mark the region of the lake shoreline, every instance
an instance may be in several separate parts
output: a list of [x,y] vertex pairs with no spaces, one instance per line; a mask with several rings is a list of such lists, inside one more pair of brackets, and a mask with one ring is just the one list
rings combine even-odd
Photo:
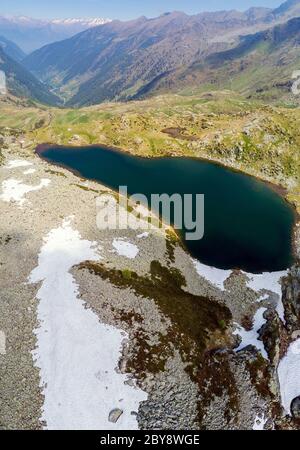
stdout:
[[[243,406],[237,415],[238,427],[251,430],[258,411],[271,410],[272,404],[268,394],[258,394],[256,384],[250,379],[244,377],[245,362],[261,363],[262,359],[256,349],[235,352],[239,340],[233,333],[237,324],[244,326],[243,318],[247,316],[252,319],[261,308],[268,308],[272,311],[277,302],[272,289],[268,299],[262,299],[262,292],[248,287],[245,274],[233,272],[220,289],[207,277],[205,270],[197,270],[189,255],[177,245],[174,252],[175,262],[169,260],[164,236],[153,232],[146,238],[139,238],[134,230],[125,232],[111,231],[99,233],[95,226],[94,213],[94,201],[99,185],[99,193],[106,189],[104,185],[91,181],[87,184],[77,179],[69,169],[49,173],[50,163],[35,155],[25,159],[36,171],[26,176],[22,167],[9,169],[7,162],[26,157],[22,150],[18,153],[6,152],[6,165],[0,171],[3,181],[12,176],[34,187],[41,178],[49,177],[51,184],[46,188],[28,195],[24,208],[18,208],[15,202],[3,203],[2,223],[4,234],[13,237],[3,248],[7,253],[1,284],[13,301],[1,304],[2,329],[6,331],[13,348],[5,356],[11,362],[10,371],[5,373],[2,393],[8,404],[2,414],[11,409],[4,424],[8,427],[29,428],[43,427],[40,422],[44,401],[40,387],[41,374],[31,359],[26,367],[22,353],[31,358],[30,350],[34,350],[36,335],[32,332],[36,326],[37,293],[41,286],[25,283],[29,273],[38,266],[38,257],[46,238],[62,227],[64,218],[71,218],[71,227],[80,234],[84,242],[98,242],[101,255],[98,267],[104,272],[92,273],[84,267],[74,266],[70,272],[78,287],[78,302],[85,301],[87,309],[97,315],[100,323],[121,329],[129,335],[120,357],[120,365],[123,371],[138,380],[138,386],[148,393],[148,400],[140,405],[137,414],[140,427],[147,429],[164,428],[158,424],[161,419],[168,429],[175,420],[180,429],[218,428],[221,424],[215,418],[215,389],[205,390],[206,379],[212,387],[219,367],[228,381],[242,387],[239,399]],[[196,296],[207,299],[203,304],[204,311],[207,303],[210,312],[214,302],[227,306],[233,315],[229,325],[225,330],[222,318],[206,345],[204,379],[197,384],[192,380],[184,358],[187,343],[193,336],[192,319],[196,324],[201,311],[185,308],[183,313],[170,295],[170,284],[162,287],[171,302],[167,304],[151,290],[147,290],[142,298],[134,289],[137,285],[146,287],[151,275],[150,261],[158,261],[167,269],[178,269],[184,278],[187,286],[180,292],[192,299]],[[129,259],[112,250],[114,239],[125,239],[139,247],[139,253],[135,259]],[[19,406],[10,392],[17,387],[22,393],[27,391],[19,380],[25,371],[28,381],[27,385],[36,396],[22,398],[23,415],[19,413]],[[205,395],[201,405],[207,416],[198,418],[199,395]],[[227,390],[217,406],[222,412],[227,400]],[[192,358],[193,370],[201,370],[198,357]],[[16,313],[22,310],[22,323],[15,324]],[[137,278],[123,279],[120,275],[129,273],[137,274]],[[29,349],[19,349],[19,341],[32,345]],[[270,420],[280,420],[279,415],[269,413]],[[150,350],[151,364],[147,362],[149,355],[142,352]],[[276,326],[277,321],[270,319],[267,324]],[[173,333],[184,332],[176,340]],[[224,420],[223,428],[233,427]],[[235,401],[235,393],[230,393],[230,400]],[[122,280],[129,288],[117,284]],[[277,394],[276,373],[273,378]],[[21,247],[24,258],[18,258]],[[157,336],[167,336],[157,342]],[[16,224],[18,224],[18,234],[14,233]],[[111,401],[111,408],[116,407],[115,402]],[[16,293],[16,281],[20,288]],[[139,331],[141,327],[143,335],[142,340]],[[124,400],[124,411],[128,403]]]
[[[233,172],[248,176],[266,184],[271,189],[281,196],[294,210],[295,214],[295,220],[300,222],[300,212],[298,212],[296,205],[288,200],[287,196],[289,192],[288,188],[279,183],[263,178],[257,174],[257,175],[247,172],[242,169],[216,159],[204,157],[205,156],[189,156],[181,155],[183,156],[167,154],[165,156],[157,155],[140,155],[127,149],[103,144],[79,145],[81,146],[73,145],[59,145],[51,143],[42,143],[44,144],[39,144],[35,147],[34,152],[41,157],[41,155],[45,150],[53,148],[62,148],[60,149],[68,148],[79,149],[87,147],[88,148],[100,148],[122,154],[126,154],[147,160],[155,159],[178,158],[176,159],[186,158],[197,161],[209,162],[217,166],[220,166]],[[72,170],[63,165],[59,166]]]
[[[39,144],[35,149],[35,153],[42,159],[58,167],[60,167],[69,171],[83,180],[88,180],[100,183],[99,179],[83,177],[79,171],[65,164],[54,161],[50,161],[43,157],[43,152],[52,148],[61,149],[76,149],[80,150],[82,148],[99,148],[122,155],[126,154],[133,157],[147,160],[156,159],[163,160],[168,158],[181,159],[183,158],[191,160],[206,162],[216,166],[224,168],[231,172],[241,174],[244,176],[257,180],[265,185],[277,194],[288,204],[292,211],[293,215],[293,226],[291,236],[291,250],[294,263],[299,260],[299,243],[296,238],[297,234],[297,226],[300,220],[300,216],[294,204],[288,200],[287,196],[289,192],[287,188],[281,185],[262,178],[257,175],[250,174],[240,169],[228,165],[224,162],[209,159],[209,158],[190,156],[172,156],[168,155],[164,156],[141,156],[126,150],[117,147],[97,144],[83,146],[69,145],[59,145],[49,143]],[[173,231],[178,241],[186,251],[188,251],[183,239],[176,231],[173,227],[170,227]],[[106,186],[113,191],[118,192],[111,187],[102,182],[101,184]],[[238,267],[235,267],[236,270],[242,270]]]

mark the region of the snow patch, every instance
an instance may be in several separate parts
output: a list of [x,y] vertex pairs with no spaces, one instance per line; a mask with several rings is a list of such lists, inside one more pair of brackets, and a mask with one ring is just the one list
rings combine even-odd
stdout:
[[36,169],[29,169],[25,171],[24,170],[23,174],[26,175],[34,174],[36,171]]
[[41,179],[40,183],[36,186],[32,186],[25,184],[18,180],[14,179],[7,179],[2,184],[2,194],[0,195],[0,199],[6,202],[10,202],[13,201],[19,204],[19,205],[23,205],[26,201],[24,197],[27,193],[40,190],[44,187],[47,187],[50,183],[50,179]]
[[281,401],[287,415],[291,415],[291,404],[294,399],[300,395],[300,338],[299,338],[291,344],[288,349],[287,353],[281,360],[278,367],[278,374],[280,386],[281,397]]
[[256,303],[260,303],[268,300],[269,297],[264,294],[260,296],[256,301]]
[[241,350],[250,345],[251,345],[257,348],[265,359],[268,359],[268,356],[264,346],[263,342],[258,339],[259,335],[258,333],[262,327],[266,323],[266,319],[263,316],[264,312],[268,309],[264,308],[260,308],[256,313],[253,320],[254,320],[253,328],[249,331],[245,330],[243,327],[238,324],[235,324],[237,329],[232,333],[241,337],[242,341],[238,348],[234,350],[237,352]]
[[103,18],[88,18],[90,19],[82,18],[68,18],[66,19],[55,19],[50,22],[51,23],[57,25],[67,25],[65,26],[72,25],[79,25],[88,27],[93,27],[106,24],[107,23],[111,22],[111,19]]
[[114,239],[113,243],[112,244],[116,251],[120,256],[122,256],[126,257],[130,259],[134,259],[138,254],[139,250],[137,246],[123,239]]
[[[112,326],[105,325],[99,322],[98,318],[79,297],[78,288],[73,277],[69,272],[74,265],[86,260],[98,261],[100,257],[94,243],[82,239],[78,231],[74,230],[69,219],[64,221],[60,227],[49,232],[40,251],[38,265],[30,275],[30,283],[42,283],[37,295],[39,301],[38,310],[39,327],[35,332],[37,339],[37,347],[33,353],[36,365],[40,370],[42,387],[45,398],[41,420],[45,421],[47,429],[70,430],[122,430],[138,428],[136,417],[130,413],[137,410],[140,402],[146,400],[147,396],[143,391],[127,384],[127,376],[116,371],[121,354],[122,343],[126,334]],[[124,412],[114,425],[108,420],[110,412],[118,407]]]
[[276,308],[277,313],[283,324],[286,324],[285,316],[285,312],[284,307],[282,300],[282,296],[279,297],[275,310]]
[[287,271],[282,271],[278,272],[267,272],[260,274],[252,274],[243,272],[248,278],[247,286],[258,293],[262,290],[270,291],[276,294],[281,297],[282,292],[281,291],[281,279],[287,275]]
[[253,430],[257,431],[260,430],[264,430],[264,427],[268,420],[265,416],[264,414],[260,415],[257,415],[254,422],[253,429]]
[[282,278],[286,276],[288,272],[286,271],[281,271],[277,272],[267,272],[260,274],[251,274],[244,272],[243,273],[248,277],[247,286],[256,292],[267,291],[274,293],[278,297],[277,301],[276,310],[281,321],[285,324],[284,307],[282,301],[282,289],[281,282]]
[[229,277],[233,271],[229,270],[225,270],[219,269],[205,265],[201,263],[197,260],[193,260],[194,265],[198,274],[205,279],[215,286],[224,291],[225,290],[224,283]]
[[[266,272],[259,274],[253,274],[242,271],[240,272],[247,276],[248,280],[246,284],[248,287],[258,293],[262,291],[268,291],[278,295],[279,299],[277,307],[277,311],[284,322],[283,313],[283,306],[281,300],[282,293],[281,292],[281,279],[287,275],[288,271],[270,272]],[[197,260],[193,260],[193,262],[198,274],[214,285],[222,290],[225,290],[224,283],[230,276],[232,274],[232,270],[224,270],[208,266],[203,264]],[[267,298],[267,296],[263,293],[257,301],[259,302]]]
[[4,168],[11,169],[15,168],[24,167],[32,166],[32,163],[28,162],[30,161],[22,160],[10,160]]
[[147,238],[149,236],[149,232],[145,232],[143,233],[142,233],[138,235],[137,236],[138,240],[139,239]]

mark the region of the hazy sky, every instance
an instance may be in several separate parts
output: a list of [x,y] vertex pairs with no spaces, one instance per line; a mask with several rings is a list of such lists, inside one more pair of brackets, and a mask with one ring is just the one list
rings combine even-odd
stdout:
[[52,0],[48,1],[36,0],[1,0],[0,11],[0,15],[25,15],[38,18],[55,18],[78,17],[108,17],[114,19],[129,19],[144,15],[151,17],[159,15],[164,12],[175,10],[184,11],[188,13],[195,13],[205,11],[228,9],[236,9],[243,10],[253,6],[259,6],[276,7],[285,0],[211,0],[207,1],[203,0]]

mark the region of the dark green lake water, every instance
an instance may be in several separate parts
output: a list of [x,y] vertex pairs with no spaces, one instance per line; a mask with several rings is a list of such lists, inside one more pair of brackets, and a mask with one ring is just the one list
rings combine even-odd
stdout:
[[246,175],[240,174],[215,164],[191,158],[173,158],[147,159],[100,147],[67,148],[63,147],[48,147],[38,151],[40,156],[50,162],[64,166],[79,173],[82,177],[98,181],[116,190],[121,186],[128,186],[128,194],[143,193],[149,198],[151,194],[172,193],[187,194],[205,194],[205,230],[204,239],[197,241],[185,241],[184,236],[185,230],[181,231],[182,238],[191,255],[207,265],[225,269],[239,268],[249,272],[276,271],[285,269],[293,263],[292,246],[292,232],[294,220],[294,211],[279,195],[266,184]]

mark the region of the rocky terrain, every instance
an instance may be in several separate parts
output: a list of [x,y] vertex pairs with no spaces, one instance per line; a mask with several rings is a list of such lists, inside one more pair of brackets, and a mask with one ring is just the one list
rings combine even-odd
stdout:
[[[288,111],[260,108],[241,112],[236,104],[235,111],[216,113],[217,101],[205,107],[215,110],[195,113],[198,104],[194,99],[186,110],[184,128],[178,122],[182,105],[167,104],[164,98],[158,99],[163,105],[152,116],[161,125],[157,133],[149,119],[146,104],[134,105],[142,111],[132,111],[133,105],[110,106],[77,112],[38,110],[10,102],[3,105],[1,123],[0,206],[1,210],[0,273],[0,328],[2,340],[0,347],[0,427],[6,429],[55,428],[61,413],[63,428],[78,427],[76,410],[86,411],[85,420],[80,422],[81,428],[202,429],[291,429],[299,427],[299,295],[300,291],[298,262],[287,272],[257,275],[209,268],[193,260],[166,229],[100,231],[96,225],[96,197],[111,192],[99,184],[83,180],[62,169],[51,166],[33,154],[34,145],[48,137],[59,142],[71,134],[78,144],[90,138],[87,132],[91,119],[95,133],[102,133],[107,142],[115,143],[107,130],[109,119],[111,133],[117,126],[120,144],[131,136],[131,127],[138,125],[142,134],[138,145],[131,147],[153,155],[161,154],[166,143],[173,154],[202,153],[203,133],[211,134],[216,143],[215,126],[223,131],[222,125],[231,117],[231,129],[254,141],[258,129],[264,136],[268,153],[273,151],[272,143],[281,135],[276,168],[269,178],[285,185],[290,198],[296,199],[298,169],[282,163],[285,153],[294,159],[293,146],[295,137],[292,126],[288,135],[278,126],[287,120]],[[81,371],[93,390],[94,406],[86,410],[86,398],[80,394],[69,412],[68,405],[74,400],[73,389],[83,393]],[[108,356],[103,348],[96,346],[97,358],[90,356],[91,340],[107,339]],[[150,147],[146,138],[150,128],[165,140]],[[226,165],[236,166],[235,157],[226,157],[226,145],[217,157]],[[241,154],[247,151],[252,165],[252,149],[241,144]],[[295,226],[295,249],[299,250],[299,229]],[[81,123],[85,124],[86,135],[74,131]],[[106,400],[99,409],[96,393]],[[60,368],[54,378],[52,373],[53,362]],[[292,170],[287,183],[283,170]],[[81,351],[80,341],[84,353],[78,363],[76,357]],[[259,175],[263,173],[259,164],[253,166]],[[67,345],[77,345],[74,355]],[[15,110],[12,127],[9,111]],[[201,134],[201,140],[195,133],[196,126]],[[98,362],[108,358],[105,367]],[[139,137],[134,130],[132,142]],[[49,346],[52,354],[49,364]]]
[[[191,430],[291,430],[300,428],[300,124],[299,97],[292,89],[293,71],[298,70],[300,0],[288,0],[277,9],[253,8],[245,12],[225,11],[189,16],[180,12],[172,12],[153,19],[141,18],[127,22],[114,21],[104,24],[88,20],[61,20],[40,22],[23,17],[16,19],[0,19],[0,59],[0,421],[0,429]],[[133,204],[124,207],[116,194],[99,183],[88,181],[40,159],[35,151],[38,145],[47,143],[72,146],[103,144],[144,157],[187,156],[212,161],[263,180],[295,208],[294,246],[295,260],[293,267],[281,272],[254,274],[238,270],[222,270],[207,266],[191,257],[172,229],[163,224],[150,226],[148,211]],[[123,217],[129,217],[131,227],[111,230],[98,228],[99,199],[114,207],[119,206]],[[8,39],[25,31],[26,35],[22,48],[28,50],[61,36],[66,40],[43,47],[25,58],[21,49]]]

